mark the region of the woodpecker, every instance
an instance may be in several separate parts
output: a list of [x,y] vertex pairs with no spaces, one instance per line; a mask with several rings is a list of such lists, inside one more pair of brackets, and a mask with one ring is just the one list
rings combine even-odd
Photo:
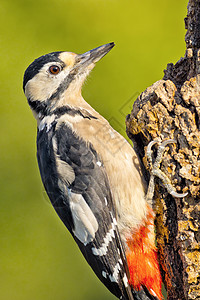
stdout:
[[37,121],[37,157],[41,176],[45,189],[56,212],[73,237],[85,258],[102,283],[118,298],[124,300],[133,300],[162,299],[161,288],[161,278],[155,245],[154,222],[154,214],[151,206],[145,198],[145,187],[139,168],[139,160],[132,146],[117,132],[110,125],[107,121],[84,100],[81,94],[81,88],[86,78],[97,62],[113,48],[114,43],[110,43],[81,54],[63,51],[50,53],[42,56],[33,61],[25,71],[23,83],[23,88],[33,114]]

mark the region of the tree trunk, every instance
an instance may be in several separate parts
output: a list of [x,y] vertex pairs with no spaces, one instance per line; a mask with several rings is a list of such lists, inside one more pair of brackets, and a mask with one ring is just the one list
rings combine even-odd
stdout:
[[156,216],[155,222],[156,228],[157,242],[161,271],[168,295],[168,299],[200,299],[200,185],[200,0],[190,0],[188,4],[188,13],[185,19],[185,24],[187,31],[185,38],[186,44],[186,54],[174,65],[171,63],[167,65],[163,79],[155,83],[144,91],[137,99],[133,105],[133,110],[127,117],[126,123],[127,127],[127,133],[133,142],[136,150],[142,162],[144,176],[148,179],[150,172],[145,152],[147,146],[150,141],[155,140],[161,141],[169,139],[175,139],[178,143],[168,145],[164,154],[163,160],[161,164],[161,169],[170,179],[177,192],[184,192],[188,191],[188,195],[184,198],[174,198],[169,194],[164,186],[158,178],[156,182],[153,204]]

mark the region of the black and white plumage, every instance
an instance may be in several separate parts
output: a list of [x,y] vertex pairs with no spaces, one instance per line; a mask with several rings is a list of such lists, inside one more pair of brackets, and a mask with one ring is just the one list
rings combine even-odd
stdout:
[[[68,52],[56,52],[48,54],[37,59],[29,66],[25,73],[23,87],[29,104],[38,123],[37,148],[37,155],[39,167],[43,183],[51,202],[59,216],[74,238],[84,256],[98,277],[110,291],[120,299],[126,300],[141,299],[158,299],[153,289],[149,292],[143,281],[135,291],[129,282],[130,277],[126,254],[129,250],[128,241],[143,223],[147,214],[148,206],[145,200],[143,184],[138,168],[139,163],[136,154],[128,143],[110,126],[108,122],[85,102],[81,95],[81,87],[86,77],[97,61],[103,57],[115,44],[111,43],[87,52],[81,55]],[[149,236],[150,244],[154,245],[154,235],[152,226],[149,226]],[[134,197],[131,188],[134,184]]]
[[73,133],[72,129],[63,123],[57,130],[55,130],[57,123],[56,120],[48,132],[46,126],[38,133],[37,144],[37,154],[41,177],[48,195],[57,213],[76,241],[86,259],[102,282],[118,297],[126,295],[127,300],[131,292],[126,274],[126,261],[122,260],[124,255],[119,236],[112,199],[108,179],[104,168],[103,163],[91,144],[87,144]]

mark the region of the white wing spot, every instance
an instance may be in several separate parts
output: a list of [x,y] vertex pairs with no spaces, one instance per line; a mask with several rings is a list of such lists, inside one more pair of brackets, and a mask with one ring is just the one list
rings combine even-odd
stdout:
[[106,207],[108,204],[108,202],[106,197],[104,197]]
[[102,164],[100,161],[97,161],[96,163],[100,168]]
[[123,280],[125,287],[128,287],[128,279],[125,273],[123,279]]
[[111,211],[110,210],[110,214],[113,221],[114,225],[117,225],[117,221],[115,217],[113,215]]
[[107,278],[107,273],[104,271],[102,271],[102,276],[105,278]]
[[51,130],[52,124],[52,123],[48,124],[47,123],[47,127],[46,132],[49,132],[50,128]]
[[70,207],[74,223],[74,228],[73,232],[76,237],[85,245],[86,245],[90,242],[95,238],[95,234],[98,229],[98,223],[92,211],[84,199],[80,194],[71,193],[71,197],[69,198],[70,202]]
[[116,218],[113,218],[113,222],[116,227],[117,223]]
[[53,114],[54,115],[44,117],[41,121],[38,128],[40,132],[41,131],[45,128],[46,125],[46,132],[47,132],[51,129],[52,125],[55,120],[55,115]]
[[108,246],[109,244],[115,236],[114,232],[115,230],[115,225],[116,224],[112,223],[112,227],[107,233],[104,239],[104,242],[100,248],[97,248],[93,247],[92,250],[93,254],[97,256],[101,256],[106,255]]
[[114,268],[114,271],[112,275],[109,275],[109,278],[111,282],[118,282],[118,276],[120,269],[120,265],[118,262]]
[[73,169],[67,162],[63,161],[57,153],[57,143],[55,137],[52,139],[52,143],[55,155],[56,161],[57,170],[59,174],[59,178],[60,178],[58,182],[61,189],[65,191],[67,189],[68,192],[69,190],[66,186],[70,185],[75,179],[75,174]]
[[71,196],[71,189],[67,187],[68,195]]
[[39,131],[42,131],[44,129],[45,125],[45,123],[40,122],[39,129],[38,127]]

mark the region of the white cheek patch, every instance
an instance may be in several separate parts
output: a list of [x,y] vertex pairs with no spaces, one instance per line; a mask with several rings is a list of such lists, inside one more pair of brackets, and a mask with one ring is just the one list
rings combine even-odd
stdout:
[[32,101],[36,100],[43,101],[44,101],[51,97],[51,95],[55,93],[55,92],[59,86],[68,75],[70,71],[70,69],[65,69],[61,71],[58,75],[51,75],[48,71],[49,67],[53,65],[53,64],[58,65],[60,65],[56,62],[54,63],[52,62],[44,65],[41,69],[38,74],[34,76],[31,80],[30,79],[25,87],[25,93],[26,97]]
[[84,199],[80,194],[71,193],[70,201],[69,202],[73,220],[74,224],[73,234],[85,245],[93,241],[95,237],[95,233],[97,232],[98,228],[98,224],[96,219],[92,211]]

